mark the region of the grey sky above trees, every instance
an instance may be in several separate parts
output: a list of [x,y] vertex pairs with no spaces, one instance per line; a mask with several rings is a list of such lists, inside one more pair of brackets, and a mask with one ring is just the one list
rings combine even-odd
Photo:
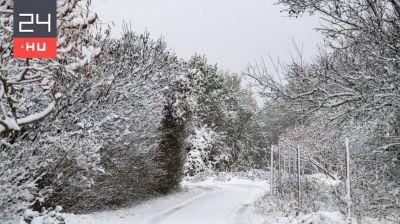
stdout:
[[205,54],[211,63],[218,63],[221,68],[230,70],[234,72],[240,72],[242,68],[262,57],[268,61],[270,57],[277,58],[288,63],[291,59],[291,52],[294,52],[293,41],[295,41],[299,47],[303,47],[304,58],[309,61],[317,52],[317,46],[322,40],[321,35],[312,29],[318,26],[318,18],[306,16],[298,19],[288,18],[285,14],[280,12],[281,7],[274,5],[274,1],[269,0],[147,0],[97,0],[92,2],[94,11],[98,13],[102,22],[111,25],[114,21],[113,35],[120,36],[122,24],[126,22],[131,24],[133,30],[138,32],[149,31],[155,39],[162,35],[174,49],[178,56],[188,59],[195,53]]

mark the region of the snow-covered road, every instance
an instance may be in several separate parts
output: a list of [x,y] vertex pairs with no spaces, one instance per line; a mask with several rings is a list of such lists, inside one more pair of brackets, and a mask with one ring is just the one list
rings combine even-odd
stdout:
[[231,180],[233,181],[215,182],[206,182],[185,184],[187,190],[162,198],[149,201],[141,205],[121,210],[91,214],[92,215],[66,215],[66,224],[257,224],[253,219],[253,212],[251,204],[259,197],[263,195],[268,187],[266,183],[241,180]]

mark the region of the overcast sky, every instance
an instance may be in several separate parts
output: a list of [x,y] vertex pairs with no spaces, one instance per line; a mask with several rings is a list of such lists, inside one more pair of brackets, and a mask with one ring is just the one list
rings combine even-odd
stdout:
[[321,42],[321,35],[312,29],[318,26],[318,17],[306,17],[297,19],[289,18],[284,14],[280,12],[280,6],[273,5],[274,0],[93,0],[92,8],[100,17],[104,23],[115,23],[113,35],[118,36],[121,32],[121,28],[124,21],[130,23],[133,30],[138,32],[149,31],[154,39],[163,36],[172,50],[180,57],[187,59],[195,53],[205,54],[211,63],[217,63],[222,68],[235,72],[239,72],[247,65],[262,57],[268,61],[269,56],[278,58],[282,61],[290,61],[291,57],[290,51],[294,51],[292,41],[294,40],[299,46],[303,46],[303,54],[306,59],[311,59],[317,50],[317,44]]

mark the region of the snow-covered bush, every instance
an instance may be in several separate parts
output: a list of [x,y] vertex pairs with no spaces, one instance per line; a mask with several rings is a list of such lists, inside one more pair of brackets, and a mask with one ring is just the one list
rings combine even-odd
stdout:
[[[340,211],[345,214],[347,205],[345,200],[346,190],[345,181],[346,175],[345,152],[345,137],[350,137],[351,179],[352,210],[359,219],[368,216],[375,216],[384,217],[394,213],[399,209],[398,192],[398,180],[394,178],[399,165],[391,159],[391,151],[384,154],[377,154],[377,149],[383,144],[379,133],[388,127],[380,119],[378,127],[372,122],[365,126],[358,124],[340,127],[330,124],[322,115],[321,119],[313,116],[314,120],[306,125],[300,125],[290,128],[280,135],[279,141],[281,162],[280,171],[276,163],[275,186],[277,190],[276,196],[270,199],[271,204],[265,207],[272,208],[276,211],[292,212],[299,211],[306,213],[315,212],[319,210],[332,211]],[[297,194],[297,146],[300,146],[301,170],[301,207],[298,209]],[[328,181],[321,182],[309,177],[313,177],[317,173],[323,173]],[[277,163],[278,151],[275,151],[275,160]]]
[[[377,152],[385,141],[382,137],[382,132],[386,132],[390,126],[384,122],[380,117],[379,120],[371,121],[364,125],[359,123],[353,125],[343,126],[338,130],[338,126],[332,125],[320,126],[313,124],[307,126],[299,127],[295,130],[289,131],[285,137],[287,140],[291,139],[293,144],[296,142],[302,146],[302,151],[307,158],[305,160],[309,167],[316,167],[313,172],[319,171],[336,177],[342,180],[346,179],[346,169],[344,153],[345,147],[345,137],[350,138],[351,178],[351,184],[354,212],[360,216],[368,214],[377,214],[381,215],[388,214],[398,209],[400,205],[398,200],[392,200],[392,198],[398,198],[399,184],[399,180],[396,176],[400,164],[393,159],[395,152],[387,151],[380,153]],[[337,203],[344,207],[346,207],[344,197],[346,190],[343,182],[337,189]]]
[[194,132],[189,136],[187,140],[190,150],[187,155],[184,170],[184,174],[189,176],[193,176],[197,174],[211,170],[213,169],[211,154],[216,141],[214,132],[212,129],[205,127],[201,127],[194,130]]
[[282,212],[287,214],[302,213],[307,214],[320,211],[336,211],[340,210],[340,206],[337,197],[338,192],[337,191],[338,185],[342,182],[338,181],[334,181],[327,175],[321,173],[314,175],[305,175],[301,177],[300,207],[298,203],[298,186],[297,177],[293,174],[292,176],[288,175],[283,175],[277,178],[274,187],[275,193],[272,197],[269,192],[263,199],[258,200],[258,207],[266,208],[267,210],[262,212],[270,213],[273,212]]
[[[184,157],[184,141],[186,134],[185,124],[190,121],[192,95],[196,74],[187,68],[186,64],[167,50],[166,43],[162,40],[152,40],[147,33],[138,35],[126,29],[122,38],[102,40],[103,48],[102,56],[92,62],[92,75],[82,80],[80,84],[82,91],[77,91],[69,98],[68,102],[59,113],[59,116],[45,132],[59,131],[61,135],[58,142],[69,150],[68,155],[72,151],[66,142],[75,139],[71,145],[75,152],[80,152],[80,159],[73,162],[67,160],[51,171],[63,175],[48,175],[43,180],[43,185],[51,185],[54,190],[44,205],[48,207],[61,204],[66,211],[83,212],[128,205],[133,201],[145,198],[158,193],[167,191],[176,186],[181,177],[182,169],[179,159]],[[84,183],[78,182],[74,179],[83,175],[88,182]],[[82,169],[81,162],[89,166]],[[167,144],[171,142],[176,143],[173,147]],[[81,169],[74,171],[74,166]]]

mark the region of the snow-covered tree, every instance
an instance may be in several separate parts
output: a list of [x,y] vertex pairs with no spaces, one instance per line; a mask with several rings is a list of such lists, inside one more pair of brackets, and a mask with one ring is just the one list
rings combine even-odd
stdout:
[[[0,105],[1,110],[0,125],[1,140],[0,153],[0,219],[3,223],[15,218],[16,214],[20,214],[27,208],[44,201],[52,190],[49,183],[38,184],[46,175],[57,175],[52,181],[67,175],[74,174],[77,182],[85,182],[85,172],[93,167],[97,159],[93,155],[86,157],[90,152],[98,150],[92,143],[80,141],[78,134],[60,137],[60,130],[64,127],[53,128],[47,133],[42,133],[57,114],[56,111],[60,109],[60,105],[65,103],[72,86],[77,86],[80,80],[89,75],[88,70],[90,61],[101,52],[94,38],[89,31],[91,25],[95,23],[97,18],[96,14],[90,13],[87,8],[88,1],[81,0],[57,0],[58,11],[57,16],[58,39],[57,46],[58,50],[56,59],[14,59],[12,53],[13,49],[12,40],[13,5],[11,0],[0,0],[0,7]],[[69,165],[74,162],[79,163],[67,173],[50,173],[50,169],[54,171],[63,166]],[[78,145],[86,145],[87,149],[85,153],[76,149]],[[75,173],[80,172],[81,176]],[[39,121],[44,121],[41,125]]]
[[[321,0],[278,0],[284,6],[289,15],[296,16],[307,13],[316,14],[324,20],[318,29],[324,34],[328,50],[323,50],[309,65],[300,59],[283,66],[279,74],[282,79],[279,80],[262,65],[251,66],[247,74],[258,83],[267,102],[282,108],[280,113],[296,115],[293,123],[280,137],[290,139],[296,144],[304,144],[304,148],[313,160],[324,167],[323,172],[337,172],[343,177],[344,169],[344,138],[350,137],[352,165],[352,186],[353,208],[358,215],[362,216],[367,212],[381,215],[398,209],[398,200],[391,200],[397,195],[400,178],[399,167],[399,98],[399,46],[400,9],[398,1],[355,1],[339,0],[335,1]],[[296,123],[299,131],[294,129]]]
[[[287,7],[288,14],[297,15],[306,12],[316,13],[322,17],[324,21],[323,25],[319,28],[324,34],[332,52],[328,53],[322,52],[312,64],[304,64],[302,60],[296,61],[284,67],[281,76],[283,80],[277,80],[273,74],[269,74],[262,66],[252,66],[248,73],[265,89],[264,94],[270,98],[285,102],[294,109],[308,114],[321,111],[330,115],[328,119],[340,121],[356,119],[365,121],[384,114],[388,117],[388,122],[398,124],[399,99],[398,80],[399,64],[398,54],[399,50],[398,26],[400,26],[398,13],[399,5],[396,1],[328,1],[321,0],[315,1],[298,1],[284,0],[278,2]],[[398,126],[394,125],[389,138],[392,142],[391,146],[397,145]]]
[[[208,64],[205,56],[194,55],[189,62],[190,67],[198,71],[199,76],[198,81],[197,101],[193,116],[192,136],[188,140],[190,146],[189,151],[187,169],[187,173],[192,175],[196,174],[196,167],[202,167],[198,170],[206,170],[223,171],[247,169],[253,166],[257,156],[257,153],[261,151],[260,145],[262,136],[264,132],[258,132],[259,125],[255,115],[258,109],[255,100],[249,91],[241,87],[241,79],[237,75],[220,71],[217,66]],[[212,134],[208,141],[211,145],[200,150],[196,143],[199,138],[203,138],[197,134],[205,131]]]
[[1,0],[0,5],[0,44],[1,81],[0,104],[2,116],[0,122],[0,133],[4,135],[11,131],[18,131],[22,129],[20,127],[42,119],[54,111],[56,105],[62,96],[62,86],[60,86],[60,80],[78,78],[80,74],[77,71],[84,68],[91,60],[95,56],[99,54],[100,50],[92,40],[90,35],[88,35],[87,28],[96,21],[97,16],[93,13],[89,13],[84,8],[87,1],[63,0],[57,1],[58,10],[57,15],[57,28],[58,32],[57,53],[57,59],[14,59],[12,54],[13,48],[12,41],[13,29],[12,25],[13,21],[12,13],[13,9],[13,5],[11,0]]

